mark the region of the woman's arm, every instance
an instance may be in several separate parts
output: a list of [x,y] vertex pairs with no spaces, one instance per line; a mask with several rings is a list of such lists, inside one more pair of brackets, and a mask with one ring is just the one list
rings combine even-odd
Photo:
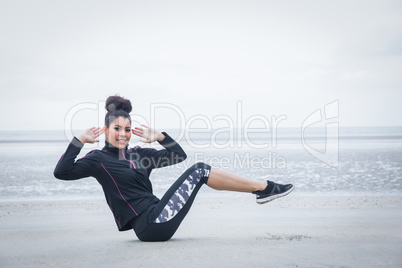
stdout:
[[142,138],[140,141],[143,142],[147,143],[151,143],[155,141],[159,141],[160,142],[164,140],[165,136],[163,133],[158,131],[158,130],[150,128],[145,125],[142,124],[142,127],[135,127],[132,131],[133,134]]
[[[75,161],[75,159],[80,152],[85,143],[95,143],[97,137],[103,133],[103,130],[99,128],[90,128],[85,131],[81,134],[79,138],[74,137],[68,146],[66,152],[62,155],[55,168],[53,173],[56,178],[63,180],[74,180],[82,178],[91,176],[93,168],[93,161],[89,157],[85,157]],[[93,150],[86,155],[87,156],[93,153]]]
[[103,132],[104,134],[104,128],[97,128],[93,127],[86,130],[82,133],[78,139],[80,140],[82,144],[88,143],[92,143],[99,142],[99,139],[97,139]]
[[142,128],[137,128],[131,132],[136,135],[143,138],[141,141],[145,142],[150,143],[154,141],[158,141],[165,149],[159,150],[148,148],[138,149],[139,158],[147,160],[146,161],[142,160],[145,166],[149,169],[167,166],[179,163],[183,161],[188,157],[180,145],[165,132],[160,132],[147,127],[143,125],[144,129]]

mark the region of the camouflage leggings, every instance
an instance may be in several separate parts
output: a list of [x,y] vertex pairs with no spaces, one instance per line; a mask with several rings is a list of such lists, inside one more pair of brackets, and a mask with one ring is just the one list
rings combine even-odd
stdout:
[[165,194],[162,198],[159,203],[151,207],[136,220],[133,226],[138,238],[143,241],[165,241],[170,239],[176,231],[189,210],[200,187],[207,182],[211,168],[208,164],[202,163],[197,163],[185,171],[176,181]]

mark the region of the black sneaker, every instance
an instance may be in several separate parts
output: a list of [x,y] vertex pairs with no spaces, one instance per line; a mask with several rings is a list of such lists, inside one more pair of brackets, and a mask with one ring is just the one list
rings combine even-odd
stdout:
[[268,184],[266,188],[265,189],[261,191],[256,191],[252,193],[256,195],[256,202],[259,204],[263,204],[267,202],[269,202],[275,199],[285,196],[295,189],[295,187],[291,184],[287,184],[285,185],[276,183],[268,180]]

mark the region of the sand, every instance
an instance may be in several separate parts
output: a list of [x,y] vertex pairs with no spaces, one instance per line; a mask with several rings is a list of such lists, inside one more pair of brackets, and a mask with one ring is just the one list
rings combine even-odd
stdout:
[[209,196],[199,193],[191,211],[171,241],[163,242],[142,242],[137,239],[133,231],[118,232],[112,216],[104,200],[18,201],[0,201],[0,267],[162,267],[347,267],[402,267],[402,196],[306,196],[294,194],[263,205],[257,205],[251,195],[233,195],[222,192],[221,196]]

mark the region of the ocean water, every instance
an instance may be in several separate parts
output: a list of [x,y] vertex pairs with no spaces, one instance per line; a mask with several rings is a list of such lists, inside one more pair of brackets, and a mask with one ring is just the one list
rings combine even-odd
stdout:
[[[321,128],[311,129],[302,133],[300,129],[292,128],[277,129],[277,133],[252,133],[247,136],[241,130],[201,133],[171,129],[165,131],[181,144],[188,156],[186,161],[173,166],[154,170],[151,177],[156,195],[161,196],[169,187],[188,167],[197,162],[205,162],[213,166],[244,177],[257,180],[272,180],[285,183],[290,182],[296,186],[295,194],[322,195],[377,195],[402,194],[402,127],[368,127],[364,128],[341,128],[335,132]],[[103,193],[101,187],[94,178],[86,178],[74,181],[62,181],[54,178],[53,171],[55,166],[67,147],[70,137],[66,137],[64,131],[0,131],[0,200],[35,199],[68,199],[103,198]],[[85,146],[78,157],[85,155],[90,150],[103,147],[104,139],[98,144]],[[151,145],[138,142],[134,137],[130,143],[130,147],[135,146],[162,148],[157,143]],[[215,191],[204,186],[203,192],[210,195],[237,194],[227,192]]]

